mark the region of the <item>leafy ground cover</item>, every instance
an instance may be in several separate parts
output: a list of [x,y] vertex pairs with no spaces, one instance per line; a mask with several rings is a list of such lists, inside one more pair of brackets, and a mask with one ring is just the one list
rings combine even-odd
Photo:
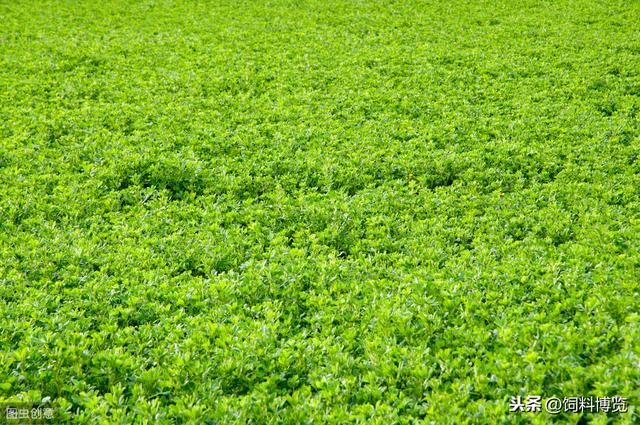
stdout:
[[[0,396],[5,400],[47,401],[63,423],[544,423],[637,423],[640,379],[640,4],[636,1],[303,1],[159,1],[0,2]],[[630,411],[624,414],[509,413],[509,399],[516,396],[628,396]]]

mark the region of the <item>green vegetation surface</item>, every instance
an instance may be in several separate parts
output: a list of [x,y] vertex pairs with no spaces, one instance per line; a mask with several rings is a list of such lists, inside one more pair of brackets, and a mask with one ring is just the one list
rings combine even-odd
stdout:
[[[640,1],[619,1],[7,1],[0,1],[0,399],[44,402],[56,408],[56,423],[479,423],[638,423],[640,416]],[[629,397],[629,413],[583,414],[509,413],[509,399],[516,395]]]

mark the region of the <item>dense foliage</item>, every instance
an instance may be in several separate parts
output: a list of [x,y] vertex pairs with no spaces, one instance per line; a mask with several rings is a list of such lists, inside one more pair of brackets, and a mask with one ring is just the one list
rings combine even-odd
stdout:
[[[5,400],[43,400],[56,408],[57,421],[75,423],[411,423],[421,421],[440,423],[638,422],[640,369],[640,3],[636,1],[230,1],[159,1],[0,2],[0,397]],[[628,396],[627,414],[581,414],[509,413],[510,396]]]

